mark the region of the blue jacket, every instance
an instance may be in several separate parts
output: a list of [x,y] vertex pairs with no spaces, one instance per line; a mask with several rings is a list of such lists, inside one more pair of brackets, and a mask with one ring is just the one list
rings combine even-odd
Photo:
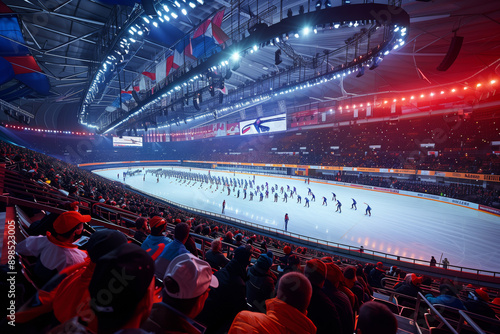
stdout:
[[465,310],[465,308],[462,302],[457,297],[449,295],[440,295],[434,298],[432,294],[428,294],[425,296],[430,303],[434,305],[435,304],[440,304],[458,309]]
[[155,262],[155,273],[157,277],[162,279],[164,276],[167,268],[171,261],[176,257],[180,255],[186,253],[190,253],[186,248],[183,243],[176,239],[167,245],[163,251],[158,257]]
[[149,235],[144,241],[141,246],[142,249],[146,250],[151,249],[153,253],[157,249],[159,244],[163,244],[162,243],[166,245],[172,242],[173,241],[169,238],[164,236],[157,236]]

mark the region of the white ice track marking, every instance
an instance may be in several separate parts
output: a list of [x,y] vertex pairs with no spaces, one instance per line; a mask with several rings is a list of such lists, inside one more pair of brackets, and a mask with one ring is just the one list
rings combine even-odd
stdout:
[[[269,184],[269,189],[275,184],[286,189],[286,185],[295,186],[302,197],[302,204],[298,204],[296,195],[286,203],[282,202],[283,195],[276,204],[270,190],[269,199],[249,201],[248,191],[246,200],[242,199],[243,193],[237,198],[227,195],[227,191],[219,193],[222,189],[211,193],[214,189],[202,189],[187,187],[170,179],[161,178],[159,183],[148,175],[146,181],[142,181],[142,175],[126,178],[126,183],[145,192],[165,198],[181,204],[220,214],[221,201],[226,200],[226,215],[266,226],[283,228],[284,213],[288,213],[290,218],[287,231],[325,240],[347,244],[356,247],[363,245],[365,249],[372,249],[402,256],[409,256],[413,253],[416,258],[429,260],[432,254],[438,261],[440,256],[447,257],[451,264],[500,272],[500,250],[497,246],[500,235],[500,217],[449,204],[417,198],[313,182],[308,185],[301,180],[256,175],[256,185]],[[96,171],[96,173],[116,181],[116,174],[127,170],[124,168]],[[336,208],[331,201],[331,192],[335,193],[343,205],[341,215],[334,212]],[[310,203],[310,208],[304,208],[304,199],[307,195],[309,186],[318,200]],[[233,173],[212,171],[210,175],[233,178]],[[372,209],[372,217],[364,216],[366,206],[362,202],[369,203]],[[236,177],[248,181],[254,178],[250,175],[236,173]],[[251,220],[251,215],[265,217],[269,222]],[[349,210],[354,197],[358,203],[358,210]],[[329,198],[327,207],[321,205],[323,196]],[[192,168],[192,172],[208,174],[208,171]],[[189,172],[189,168],[175,168],[173,169]],[[152,169],[161,168],[144,166]]]

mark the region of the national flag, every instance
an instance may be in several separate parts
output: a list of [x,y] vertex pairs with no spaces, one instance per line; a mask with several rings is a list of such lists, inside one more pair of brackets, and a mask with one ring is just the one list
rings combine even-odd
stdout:
[[145,72],[147,71],[141,73],[143,74],[143,75],[147,77],[153,81],[157,80],[156,79],[156,74],[151,72]]

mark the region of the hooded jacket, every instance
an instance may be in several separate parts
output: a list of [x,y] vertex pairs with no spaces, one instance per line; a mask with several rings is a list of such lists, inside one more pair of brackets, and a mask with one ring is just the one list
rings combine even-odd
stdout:
[[299,334],[316,333],[316,328],[312,321],[304,314],[295,308],[277,298],[266,300],[267,313],[265,314],[255,312],[243,311],[238,314],[234,320],[228,334],[248,333],[257,334]]

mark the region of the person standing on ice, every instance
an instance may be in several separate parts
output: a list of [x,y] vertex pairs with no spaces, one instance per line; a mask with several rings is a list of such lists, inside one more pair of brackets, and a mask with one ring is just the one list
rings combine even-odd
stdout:
[[297,203],[301,203],[302,198],[301,197],[300,195],[297,195]]
[[222,214],[226,213],[225,212],[225,209],[226,201],[224,200],[222,204]]
[[287,227],[289,219],[288,214],[286,213],[284,218],[285,224],[285,231],[287,231]]
[[286,192],[284,193],[283,202],[287,202],[287,199],[288,197]]
[[304,207],[307,207],[305,206],[309,207],[309,200],[306,196],[305,198],[305,203]]
[[278,192],[275,192],[274,198],[274,202],[277,202],[278,200]]
[[323,201],[322,205],[328,206],[327,205],[327,198],[323,196]]
[[336,200],[336,194],[332,192],[332,201],[335,202]]
[[367,205],[366,212],[365,210],[365,215],[367,215],[371,216],[371,207],[366,202],[363,204]]
[[315,203],[315,197],[314,193],[311,192],[311,197],[312,195],[311,201],[314,201]]
[[335,212],[337,212],[341,213],[341,207],[342,205],[340,201],[338,199],[337,201],[337,205],[336,203],[337,208]]
[[356,204],[357,204],[356,200],[353,198],[351,198],[353,202],[351,208],[351,209],[355,208],[353,209],[357,210]]

